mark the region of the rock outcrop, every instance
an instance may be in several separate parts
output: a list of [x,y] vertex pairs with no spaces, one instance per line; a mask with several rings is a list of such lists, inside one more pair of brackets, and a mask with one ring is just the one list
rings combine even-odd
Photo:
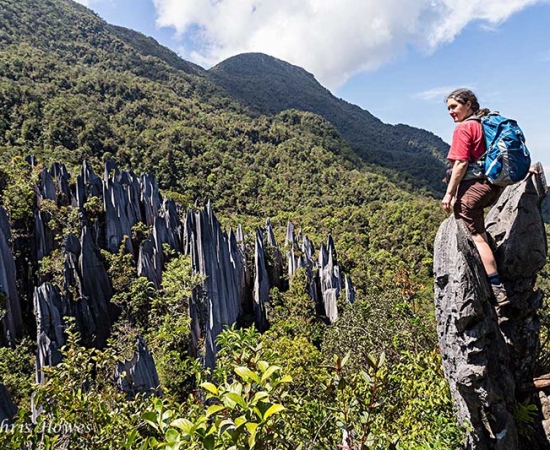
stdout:
[[[450,217],[441,225],[435,241],[434,264],[436,315],[439,341],[445,373],[458,409],[458,422],[467,424],[468,429],[465,448],[478,450],[493,449],[511,450],[527,448],[525,438],[520,435],[514,420],[514,413],[520,400],[524,403],[531,400],[521,390],[525,383],[532,383],[539,344],[539,323],[537,311],[542,305],[542,295],[535,285],[537,273],[544,266],[546,259],[546,237],[539,206],[548,192],[542,169],[539,174],[531,174],[522,183],[506,188],[499,200],[489,213],[486,220],[487,229],[494,243],[494,250],[500,274],[511,302],[510,306],[495,311],[493,295],[474,243],[463,223]],[[550,448],[545,436],[539,436],[537,443],[530,439],[529,448]]]
[[47,282],[35,289],[34,298],[34,309],[37,326],[37,346],[36,369],[36,379],[37,383],[43,383],[44,379],[42,368],[46,366],[53,366],[62,361],[60,350],[65,343],[63,317],[69,312],[63,303],[63,299],[58,289],[52,284]]
[[337,301],[341,294],[343,288],[345,288],[345,298],[349,303],[353,303],[355,299],[355,291],[351,278],[347,277],[343,282],[339,268],[333,239],[330,235],[326,245],[322,244],[319,251],[317,263],[314,259],[314,250],[312,242],[306,236],[294,237],[294,224],[289,222],[287,225],[286,244],[289,248],[287,255],[288,274],[290,278],[300,268],[305,268],[308,281],[308,292],[311,298],[315,301],[317,314],[322,317],[329,323],[336,321],[338,317]]
[[132,397],[139,393],[154,393],[160,396],[160,382],[153,358],[143,338],[140,335],[137,340],[137,349],[132,359],[124,362],[118,362],[115,371],[118,387],[130,397]]
[[17,412],[17,406],[13,402],[5,386],[0,383],[0,432],[5,432],[5,430],[1,428],[8,425]]
[[0,340],[12,345],[15,340],[23,336],[24,330],[20,300],[16,285],[16,270],[14,257],[10,246],[11,234],[9,223],[4,209],[0,205],[0,317],[2,328],[2,337]]
[[212,206],[209,202],[206,207],[198,213],[188,211],[185,222],[183,241],[185,245],[184,252],[191,256],[193,270],[205,278],[202,289],[194,293],[190,306],[190,311],[193,322],[193,342],[197,343],[203,338],[206,346],[204,357],[205,364],[210,367],[214,365],[216,350],[215,339],[225,326],[234,324],[241,313],[241,298],[239,298],[239,289],[243,275],[243,269],[242,264],[235,264],[233,260],[229,237],[222,229],[212,210]]

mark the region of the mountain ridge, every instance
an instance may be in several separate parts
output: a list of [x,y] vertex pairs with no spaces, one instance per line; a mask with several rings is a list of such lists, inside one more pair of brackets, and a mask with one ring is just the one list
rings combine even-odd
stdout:
[[386,124],[366,110],[334,96],[331,92],[316,81],[313,75],[299,67],[265,54],[257,53],[246,53],[231,57],[208,70],[208,76],[215,83],[220,85],[236,100],[241,102],[262,114],[275,114],[286,109],[296,109],[312,112],[320,115],[334,125],[356,153],[366,162],[397,170],[417,187],[427,186],[431,194],[438,196],[442,194],[445,185],[441,182],[445,169],[444,155],[448,152],[448,144],[431,132],[403,124],[394,125]]

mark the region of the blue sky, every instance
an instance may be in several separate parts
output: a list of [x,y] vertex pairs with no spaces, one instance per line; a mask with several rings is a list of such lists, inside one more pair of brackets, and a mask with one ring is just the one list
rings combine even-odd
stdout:
[[444,95],[457,87],[469,87],[478,94],[481,105],[518,120],[525,133],[534,161],[542,161],[550,175],[550,140],[546,133],[550,130],[550,114],[545,110],[550,98],[550,0],[376,0],[79,0],[108,22],[140,31],[172,49],[184,58],[207,68],[230,56],[247,51],[261,51],[305,68],[336,96],[367,110],[387,123],[403,123],[429,130],[449,142],[454,126],[446,111]]

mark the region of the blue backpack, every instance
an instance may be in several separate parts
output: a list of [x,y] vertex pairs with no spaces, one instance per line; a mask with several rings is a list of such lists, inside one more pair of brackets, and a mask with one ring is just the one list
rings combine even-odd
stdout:
[[481,172],[481,176],[487,178],[490,183],[501,186],[507,186],[523,180],[528,173],[531,163],[530,154],[525,144],[525,136],[515,120],[504,117],[497,112],[492,112],[486,116],[471,118],[481,122],[486,144],[486,152],[472,165],[477,166],[477,171],[473,168],[473,172]]

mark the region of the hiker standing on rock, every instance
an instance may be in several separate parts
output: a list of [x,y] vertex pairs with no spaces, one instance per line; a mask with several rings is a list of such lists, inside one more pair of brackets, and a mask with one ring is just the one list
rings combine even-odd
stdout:
[[448,186],[442,204],[447,213],[453,209],[456,218],[463,220],[469,231],[480,255],[483,266],[490,282],[498,307],[508,303],[507,295],[504,287],[500,280],[493,252],[488,243],[484,220],[484,209],[496,202],[503,189],[474,173],[468,166],[483,156],[486,150],[486,145],[480,120],[469,120],[489,114],[489,109],[480,109],[476,95],[468,89],[456,89],[446,98],[447,108],[451,117],[457,125],[454,131],[450,150],[447,158],[453,167],[448,182]]

